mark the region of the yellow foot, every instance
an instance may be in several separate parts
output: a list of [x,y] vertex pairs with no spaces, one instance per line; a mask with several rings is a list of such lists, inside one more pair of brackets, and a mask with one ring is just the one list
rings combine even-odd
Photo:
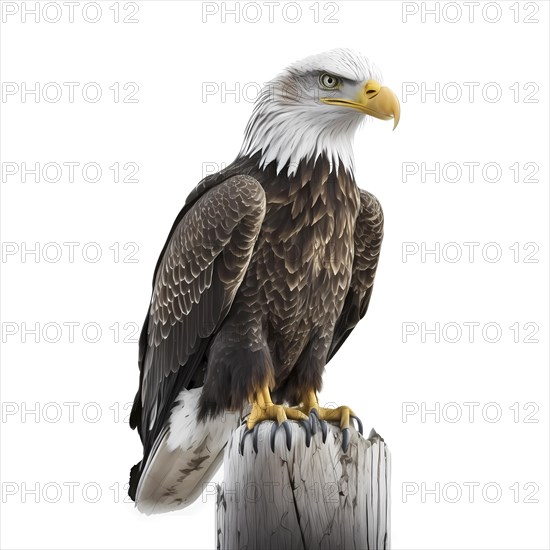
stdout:
[[303,406],[299,409],[304,413],[308,413],[309,415],[311,430],[314,435],[317,431],[317,423],[320,425],[323,436],[323,443],[326,439],[327,433],[326,421],[331,422],[338,422],[342,433],[342,448],[345,453],[349,445],[350,435],[349,427],[350,425],[350,419],[355,419],[357,423],[360,434],[363,435],[363,428],[362,423],[358,416],[348,406],[342,406],[334,409],[320,407],[318,403],[317,397],[314,391],[309,391],[303,402]]
[[258,425],[262,422],[268,420],[275,421],[271,431],[270,442],[272,451],[274,451],[275,437],[278,428],[282,426],[285,430],[287,447],[290,451],[292,440],[292,435],[288,420],[293,420],[307,422],[308,416],[296,408],[292,408],[273,404],[268,386],[266,385],[256,392],[254,396],[251,398],[252,408],[247,420],[247,430],[243,435],[240,446],[240,451],[243,455],[245,438],[249,433],[253,433],[253,447],[256,453],[258,452]]

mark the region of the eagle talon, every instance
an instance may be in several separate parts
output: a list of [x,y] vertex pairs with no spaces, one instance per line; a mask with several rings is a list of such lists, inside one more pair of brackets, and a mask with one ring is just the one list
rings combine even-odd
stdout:
[[[242,434],[239,446],[239,454],[244,457],[244,451],[245,439],[247,435],[253,433],[253,429],[248,429]],[[257,453],[257,447],[255,450],[256,450]]]
[[350,415],[350,418],[354,419],[357,423],[357,429],[359,432],[362,437],[363,435],[363,426],[362,422],[359,417],[358,417],[355,415]]
[[291,449],[292,443],[292,433],[290,425],[288,421],[283,421],[282,425],[285,431],[286,437],[286,444],[287,448],[290,452]]
[[347,452],[350,440],[350,432],[349,428],[345,428],[341,430],[342,434],[342,449],[344,453]]
[[275,435],[278,428],[278,423],[274,422],[271,429],[270,438],[270,446],[273,453],[275,452]]
[[289,422],[285,420],[280,424],[274,422],[271,430],[270,439],[270,445],[272,452],[275,452],[275,439],[276,433],[279,427],[283,427],[285,432],[287,448],[290,452],[292,443],[292,434]]
[[309,420],[311,428],[311,433],[315,436],[318,430],[316,426],[320,425],[320,421],[317,409],[312,409],[309,414]]
[[328,431],[327,421],[330,422],[338,423],[342,432],[343,442],[342,447],[345,453],[349,445],[350,439],[350,432],[349,427],[351,418],[357,422],[357,428],[360,434],[363,435],[363,425],[361,421],[349,407],[345,406],[334,408],[319,407],[318,400],[315,391],[311,390],[303,396],[300,411],[309,413],[309,420],[311,427],[312,434],[316,434],[319,426],[321,427],[323,443],[326,442]]
[[325,420],[321,420],[320,422],[322,433],[322,442],[325,443],[327,438],[328,432],[328,428],[327,423]]
[[310,416],[311,430],[314,436],[318,431],[318,425],[321,429],[322,435],[322,440],[325,444],[327,436],[328,430],[326,421],[320,418],[318,409],[312,408],[310,412]]
[[253,449],[256,454],[258,454],[258,440],[259,430],[259,426],[258,424],[254,426],[252,435],[253,437]]
[[312,433],[312,427],[310,421],[311,420],[299,420],[300,424],[304,427],[306,434],[306,447],[309,448],[311,443]]

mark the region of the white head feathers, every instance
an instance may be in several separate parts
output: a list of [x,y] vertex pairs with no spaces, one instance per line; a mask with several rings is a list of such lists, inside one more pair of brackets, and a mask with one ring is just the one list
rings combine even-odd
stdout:
[[[371,79],[381,80],[380,74],[376,67],[362,54],[346,49],[337,49],[308,57],[291,65],[275,78],[266,84],[256,102],[253,113],[247,125],[244,142],[240,154],[250,156],[261,151],[261,168],[276,160],[278,173],[288,164],[288,175],[292,177],[301,161],[325,155],[337,171],[341,161],[346,170],[353,171],[353,156],[352,145],[354,134],[365,118],[363,114],[353,109],[326,104],[320,101],[320,97],[342,94],[351,97],[357,95],[366,82]],[[342,87],[334,92],[320,88],[319,78],[324,72],[341,78]]]

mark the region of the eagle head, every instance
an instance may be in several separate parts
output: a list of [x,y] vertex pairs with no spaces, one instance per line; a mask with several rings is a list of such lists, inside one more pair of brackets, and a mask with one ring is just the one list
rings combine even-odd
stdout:
[[291,65],[264,86],[256,101],[252,115],[248,123],[240,156],[251,156],[260,152],[260,164],[262,168],[275,161],[278,173],[287,168],[289,177],[295,174],[300,163],[325,155],[336,171],[341,163],[347,171],[353,171],[353,154],[352,145],[355,132],[365,119],[365,115],[385,120],[393,119],[395,129],[400,119],[400,106],[396,95],[388,88],[380,85],[381,77],[379,70],[363,55],[348,49],[336,49],[308,57]]

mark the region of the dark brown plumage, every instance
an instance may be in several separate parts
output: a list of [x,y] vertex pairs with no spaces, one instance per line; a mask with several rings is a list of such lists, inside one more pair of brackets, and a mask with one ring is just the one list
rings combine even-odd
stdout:
[[131,427],[138,427],[146,457],[163,427],[181,389],[203,386],[199,417],[221,414],[225,409],[240,409],[258,386],[267,383],[273,388],[274,399],[297,406],[306,389],[321,390],[323,368],[353,329],[368,307],[382,239],[383,215],[375,196],[358,189],[352,175],[342,169],[336,174],[325,157],[300,165],[295,176],[277,175],[274,162],[262,170],[258,168],[259,157],[240,158],[224,170],[204,179],[191,194],[175,222],[156,267],[151,304],[140,337],[140,385],[131,414]]

